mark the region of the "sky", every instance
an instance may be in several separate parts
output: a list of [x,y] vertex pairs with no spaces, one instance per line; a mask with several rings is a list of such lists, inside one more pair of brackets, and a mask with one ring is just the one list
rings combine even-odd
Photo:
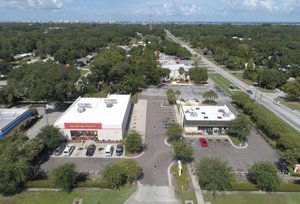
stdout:
[[65,20],[74,21],[78,20],[87,21],[149,21],[150,18],[153,21],[172,21],[225,22],[300,22],[300,0],[0,0],[0,21],[53,21]]

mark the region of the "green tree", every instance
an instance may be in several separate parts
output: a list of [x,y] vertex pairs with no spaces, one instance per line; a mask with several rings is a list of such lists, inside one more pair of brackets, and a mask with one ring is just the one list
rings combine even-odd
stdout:
[[300,76],[298,77],[297,77],[295,81],[290,82],[286,83],[283,87],[283,89],[287,94],[287,98],[292,101],[298,101],[300,98]]
[[176,94],[173,89],[168,89],[166,92],[168,102],[170,103],[168,104],[175,104],[176,102]]
[[276,167],[271,163],[269,162],[259,162],[252,165],[249,170],[249,180],[254,183],[257,187],[258,188],[265,191],[275,191],[281,182],[279,177],[277,171]]
[[53,170],[53,176],[54,184],[58,187],[62,189],[67,191],[71,191],[74,186],[76,182],[76,178],[75,165],[73,164],[65,164]]
[[189,75],[191,80],[193,81],[197,84],[201,84],[206,83],[206,82],[208,78],[207,69],[205,68],[194,67],[189,69]]
[[181,96],[181,94],[180,90],[176,90],[175,92],[176,98],[177,100],[180,94]]
[[185,71],[183,67],[180,67],[178,70],[178,72],[180,75],[184,74]]
[[279,70],[269,69],[264,69],[260,71],[257,77],[257,81],[260,82],[261,86],[270,89],[274,89],[281,86],[285,83],[287,79],[287,75],[283,73],[278,71]]
[[131,183],[140,176],[142,172],[142,168],[138,165],[137,161],[136,161],[132,159],[125,159],[127,160],[122,160],[117,163],[117,164],[123,171],[126,176],[128,184],[129,183]]
[[193,152],[193,150],[190,144],[185,140],[179,140],[175,142],[174,141],[173,147],[174,153],[174,157],[178,160],[182,160],[184,162],[188,162],[192,160]]
[[125,184],[126,180],[126,176],[123,170],[120,166],[115,164],[116,165],[109,165],[104,168],[102,172],[102,177],[105,181],[107,185],[111,188],[118,188],[121,186]]
[[250,127],[250,122],[248,118],[246,116],[242,115],[243,116],[239,116],[230,122],[228,129],[228,133],[233,136],[238,138],[239,140],[246,141],[247,137],[250,133],[251,125]]
[[125,147],[126,151],[131,152],[129,153],[138,152],[141,150],[142,144],[142,138],[141,134],[133,130],[129,131],[125,137]]
[[182,135],[182,131],[183,131],[181,126],[177,123],[173,123],[169,125],[167,129],[166,134],[168,136],[168,140],[171,141],[176,141],[181,139]]
[[61,101],[75,99],[78,95],[77,91],[75,88],[75,84],[79,77],[79,71],[76,69],[71,67],[67,68],[60,64],[50,63],[34,63],[36,64],[27,65],[19,69],[15,69],[10,72],[8,76],[8,87],[12,89],[13,96],[34,100],[44,100]]
[[204,158],[199,161],[199,162],[196,167],[196,173],[198,177],[199,184],[205,189],[211,191],[215,195],[216,191],[223,191],[231,188],[231,184],[234,180],[233,169],[225,162],[215,158]]
[[44,127],[43,127],[37,135],[36,137],[42,140],[43,143],[51,150],[55,149],[61,140],[62,141],[64,138],[63,134],[61,133],[59,129],[51,125],[49,125]]
[[218,98],[218,94],[212,90],[210,90],[204,93],[203,94],[203,98],[205,98],[205,102],[206,101],[210,103],[214,103],[217,98]]

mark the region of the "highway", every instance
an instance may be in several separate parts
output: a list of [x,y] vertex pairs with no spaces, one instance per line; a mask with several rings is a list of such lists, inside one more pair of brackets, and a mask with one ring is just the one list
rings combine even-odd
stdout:
[[239,87],[244,91],[248,90],[252,90],[253,94],[253,95],[250,96],[257,101],[259,103],[263,105],[274,113],[300,132],[300,114],[296,111],[292,110],[287,107],[283,105],[279,106],[273,103],[274,99],[279,96],[283,96],[285,94],[281,93],[275,93],[277,94],[271,93],[264,93],[258,90],[254,87],[246,84],[235,77],[220,67],[208,60],[198,53],[193,49],[186,43],[182,41],[177,38],[167,30],[165,30],[168,37],[169,37],[176,43],[190,51],[191,53],[192,54],[202,59],[202,60],[208,67],[212,68],[215,72],[220,74],[224,77],[231,81],[231,82]]

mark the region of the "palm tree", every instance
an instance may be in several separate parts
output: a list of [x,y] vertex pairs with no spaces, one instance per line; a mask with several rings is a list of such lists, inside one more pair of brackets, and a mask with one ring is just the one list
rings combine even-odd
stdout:
[[180,90],[177,90],[175,91],[176,99],[178,99],[178,96],[182,94],[181,93]]
[[214,100],[218,98],[218,94],[212,90],[211,90],[209,91],[208,91],[203,94],[203,98],[205,98],[205,100],[209,102],[210,104],[210,102],[214,103],[216,101]]

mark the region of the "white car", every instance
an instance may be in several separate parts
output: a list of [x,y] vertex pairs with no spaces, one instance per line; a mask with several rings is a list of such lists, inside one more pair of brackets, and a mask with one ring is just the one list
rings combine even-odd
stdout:
[[74,150],[75,148],[75,146],[71,145],[67,145],[64,150],[63,152],[64,156],[70,156]]
[[281,105],[280,101],[278,101],[274,100],[273,103],[279,106]]

